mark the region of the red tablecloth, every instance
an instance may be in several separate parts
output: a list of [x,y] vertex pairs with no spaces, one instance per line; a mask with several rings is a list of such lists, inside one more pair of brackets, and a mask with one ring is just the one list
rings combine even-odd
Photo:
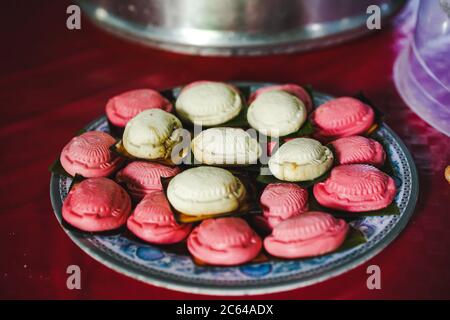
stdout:
[[[191,299],[208,297],[166,290],[142,283],[112,271],[83,253],[65,234],[54,217],[49,198],[49,175],[47,168],[73,134],[91,120],[101,114],[108,97],[131,88],[146,87],[161,89],[200,79],[225,80],[252,80],[309,83],[319,90],[338,95],[352,94],[361,89],[386,112],[388,124],[400,135],[414,156],[420,177],[420,199],[414,216],[404,232],[385,250],[367,263],[338,277],[310,287],[254,298],[297,299],[322,298],[342,299],[353,298],[450,298],[450,212],[449,208],[450,186],[443,178],[444,167],[450,163],[449,139],[426,124],[408,109],[397,94],[392,79],[393,61],[406,40],[405,34],[411,29],[410,13],[401,14],[392,28],[385,26],[383,31],[350,43],[323,50],[301,54],[248,58],[214,58],[179,55],[149,49],[125,42],[100,31],[82,19],[82,31],[68,31],[65,26],[67,1],[10,1],[2,4],[1,16],[0,85],[1,116],[0,121],[0,172],[0,298],[148,298]],[[82,290],[69,291],[66,286],[66,267],[72,264],[80,265],[82,272]],[[371,264],[380,265],[382,273],[382,290],[368,290],[366,286],[366,267]]]

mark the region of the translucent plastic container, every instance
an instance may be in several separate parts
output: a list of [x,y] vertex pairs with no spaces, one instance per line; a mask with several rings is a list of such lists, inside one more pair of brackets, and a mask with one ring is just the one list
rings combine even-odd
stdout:
[[450,136],[450,0],[422,0],[419,7],[415,31],[409,45],[401,54],[397,60],[394,71],[395,82],[400,93],[407,104],[422,118],[435,128]]

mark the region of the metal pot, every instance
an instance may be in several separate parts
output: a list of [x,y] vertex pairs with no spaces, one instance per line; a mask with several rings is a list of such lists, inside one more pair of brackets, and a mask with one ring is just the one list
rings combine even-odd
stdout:
[[180,52],[210,55],[251,55],[299,51],[325,46],[353,38],[369,32],[366,23],[368,6],[374,4],[380,6],[382,19],[391,15],[401,7],[405,0],[193,0],[78,0],[80,5],[85,13],[98,25],[114,33],[149,45]]

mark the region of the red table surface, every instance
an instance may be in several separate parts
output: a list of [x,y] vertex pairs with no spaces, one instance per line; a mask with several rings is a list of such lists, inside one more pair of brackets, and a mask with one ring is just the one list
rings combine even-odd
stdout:
[[[381,32],[346,44],[318,51],[299,54],[258,57],[219,58],[179,55],[146,48],[117,39],[97,29],[83,17],[81,31],[69,31],[65,26],[67,1],[10,1],[2,4],[1,16],[0,85],[1,116],[0,137],[0,189],[0,298],[26,298],[91,299],[98,298],[193,299],[210,297],[172,291],[139,282],[109,269],[82,252],[65,234],[53,214],[49,197],[49,173],[47,168],[67,141],[84,125],[103,113],[107,98],[132,88],[147,87],[162,89],[201,79],[224,80],[248,80],[309,83],[319,90],[337,95],[350,95],[361,89],[387,114],[386,121],[400,136],[413,154],[420,175],[420,198],[414,215],[404,232],[382,252],[365,264],[340,276],[312,286],[281,293],[250,297],[273,299],[355,299],[450,298],[450,213],[449,209],[450,185],[444,180],[444,167],[450,163],[449,138],[436,131],[411,112],[398,95],[392,79],[393,63],[399,51],[405,44],[412,25],[411,12],[403,12],[391,27],[385,26]],[[66,267],[73,264],[80,265],[82,273],[82,289],[70,291],[66,286]],[[366,268],[373,263],[381,267],[382,290],[368,290]]]

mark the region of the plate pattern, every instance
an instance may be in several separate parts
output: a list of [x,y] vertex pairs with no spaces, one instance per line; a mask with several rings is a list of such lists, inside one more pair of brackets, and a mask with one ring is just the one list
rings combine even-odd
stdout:
[[[414,210],[418,191],[418,180],[416,170],[409,152],[400,140],[390,128],[383,123],[377,131],[378,137],[383,143],[394,170],[394,176],[398,189],[395,200],[400,209],[400,215],[364,217],[351,222],[354,227],[362,231],[367,238],[367,242],[349,250],[314,258],[285,261],[278,260],[235,267],[204,267],[195,265],[190,257],[166,251],[162,248],[131,239],[121,234],[113,235],[105,235],[83,234],[65,229],[69,236],[84,250],[99,261],[120,272],[149,283],[182,291],[215,294],[232,295],[276,292],[312,284],[321,281],[349,270],[366,261],[384,248],[396,237],[406,224]],[[61,223],[61,205],[67,194],[71,182],[70,178],[53,174],[51,184],[52,203],[57,217]],[[110,131],[105,117],[101,117],[86,127],[87,130]],[[322,103],[332,97],[319,93],[314,93],[315,105]],[[236,83],[240,87],[246,87],[253,91],[262,86],[261,84]],[[175,97],[180,92],[177,87],[172,92]]]

